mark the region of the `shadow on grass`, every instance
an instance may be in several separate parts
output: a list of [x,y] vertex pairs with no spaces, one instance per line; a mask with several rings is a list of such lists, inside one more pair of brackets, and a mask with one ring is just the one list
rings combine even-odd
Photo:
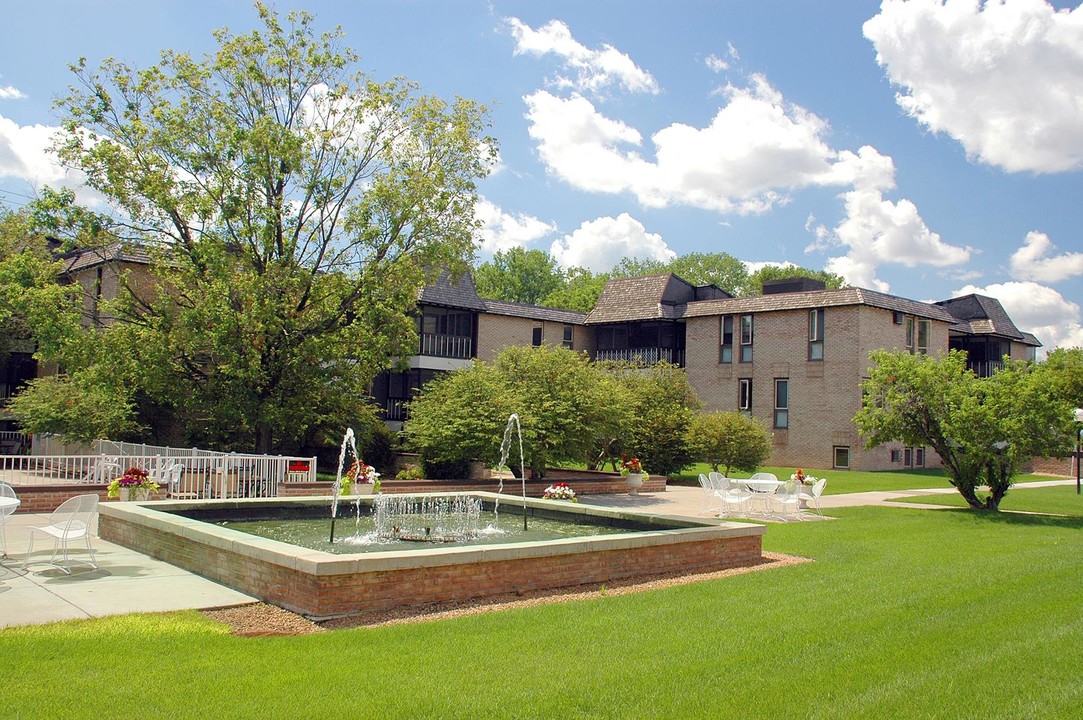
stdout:
[[951,508],[937,512],[949,513],[954,516],[972,518],[977,521],[1023,526],[1050,527],[1070,529],[1083,529],[1083,516],[1071,515],[1062,515],[1009,511],[976,510],[967,508]]

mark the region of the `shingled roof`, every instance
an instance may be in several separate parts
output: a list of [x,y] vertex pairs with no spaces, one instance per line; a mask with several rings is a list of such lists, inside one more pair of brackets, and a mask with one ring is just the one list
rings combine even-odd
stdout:
[[685,305],[695,298],[695,287],[672,273],[662,275],[608,280],[594,308],[585,320],[586,324],[602,324],[662,319],[674,320],[680,317]]
[[582,325],[587,317],[586,313],[568,310],[544,307],[511,302],[490,300],[483,300],[485,307],[485,312],[492,314],[504,315],[565,324]]
[[947,310],[936,305],[869,290],[864,288],[849,287],[841,289],[786,293],[690,303],[683,310],[683,317],[693,317],[776,311],[854,305],[865,305],[954,324],[957,320]]
[[[976,335],[994,335],[1029,344],[1026,335],[1015,326],[999,301],[992,297],[971,294],[935,303],[949,311],[956,320],[950,329],[959,332]],[[1036,337],[1030,336],[1037,344]]]
[[125,262],[139,264],[149,264],[153,261],[145,248],[127,243],[115,242],[96,248],[86,248],[75,250],[68,254],[63,272],[70,273],[94,267],[109,262]]
[[464,272],[454,283],[448,271],[443,271],[434,283],[423,287],[419,293],[418,298],[419,304],[425,304],[472,310],[482,312],[486,310],[485,301],[478,296],[472,275],[468,272]]

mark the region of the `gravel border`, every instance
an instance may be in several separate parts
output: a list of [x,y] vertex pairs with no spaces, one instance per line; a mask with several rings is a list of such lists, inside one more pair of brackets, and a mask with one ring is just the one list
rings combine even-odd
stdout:
[[331,630],[361,627],[372,627],[438,620],[488,612],[620,595],[681,585],[810,562],[808,558],[764,552],[762,562],[755,565],[697,574],[662,575],[644,576],[602,584],[596,589],[584,590],[582,586],[502,595],[457,602],[441,603],[358,614],[317,623],[277,606],[259,603],[203,612],[207,617],[229,625],[234,635],[246,637],[284,636],[316,633]]

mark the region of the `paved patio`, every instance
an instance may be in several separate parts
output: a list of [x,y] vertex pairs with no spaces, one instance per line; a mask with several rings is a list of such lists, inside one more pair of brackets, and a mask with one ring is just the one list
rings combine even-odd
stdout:
[[[230,607],[256,602],[254,598],[168,564],[95,537],[92,541],[99,567],[95,570],[76,563],[70,576],[47,564],[52,546],[39,539],[32,562],[24,569],[20,567],[29,543],[29,526],[48,524],[48,515],[18,512],[7,519],[5,526],[9,556],[0,561],[0,627],[26,625],[130,613]],[[698,516],[704,499],[698,487],[670,486],[664,493],[583,496],[580,502],[668,515]],[[956,493],[952,487],[920,490],[858,493],[822,497],[822,509],[863,505],[885,504],[909,507],[938,507],[889,502],[893,498]],[[1039,487],[1074,484],[1074,480],[1017,483],[1015,487]],[[86,550],[76,550],[72,557],[86,558]]]

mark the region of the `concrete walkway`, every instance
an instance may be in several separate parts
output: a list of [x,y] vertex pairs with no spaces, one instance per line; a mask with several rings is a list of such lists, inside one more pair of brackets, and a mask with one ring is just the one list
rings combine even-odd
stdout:
[[[9,556],[0,560],[0,627],[35,624],[129,613],[227,607],[256,602],[254,598],[140,553],[94,537],[92,543],[97,559],[97,571],[83,563],[73,562],[71,576],[48,564],[52,551],[52,543],[40,536],[36,538],[33,559],[25,569],[21,567],[29,542],[29,526],[48,525],[49,515],[17,513],[5,519],[4,529]],[[70,557],[88,561],[89,555],[80,542]]]
[[[98,570],[76,562],[71,576],[48,564],[52,545],[38,538],[33,560],[24,570],[21,566],[29,541],[29,526],[48,524],[48,515],[19,513],[5,519],[5,532],[10,557],[0,559],[0,628],[129,613],[229,607],[256,602],[254,598],[163,562],[95,537],[92,542],[97,558]],[[663,493],[646,493],[639,495],[598,495],[581,497],[583,503],[630,509],[656,514],[702,517],[703,493],[698,487],[671,486]],[[914,508],[938,506],[890,502],[895,498],[952,494],[957,491],[951,487],[822,496],[822,509],[878,504]],[[1073,480],[1016,483],[1015,488],[1039,487],[1074,484]],[[87,559],[86,549],[73,551],[72,557]],[[805,512],[803,519],[820,519],[813,513]]]

